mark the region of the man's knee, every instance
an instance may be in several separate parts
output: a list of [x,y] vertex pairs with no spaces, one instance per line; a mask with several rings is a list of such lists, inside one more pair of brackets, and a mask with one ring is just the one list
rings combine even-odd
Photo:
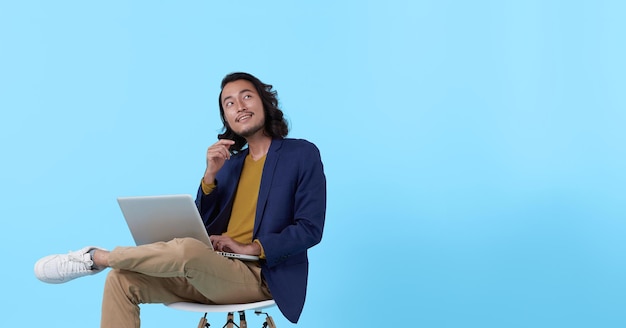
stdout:
[[199,255],[206,254],[206,252],[210,250],[206,244],[196,239],[192,238],[177,238],[172,241],[178,246],[178,253],[179,251],[182,258],[191,258],[195,257]]
[[126,289],[132,282],[132,276],[138,274],[135,272],[118,269],[113,269],[108,272],[105,282],[105,288],[115,288]]
[[223,258],[217,254],[213,249],[208,247],[205,243],[193,238],[180,238],[172,241],[177,244],[177,251],[176,249],[177,257],[184,268],[185,273],[190,269],[210,267],[215,264],[215,261],[218,261]]

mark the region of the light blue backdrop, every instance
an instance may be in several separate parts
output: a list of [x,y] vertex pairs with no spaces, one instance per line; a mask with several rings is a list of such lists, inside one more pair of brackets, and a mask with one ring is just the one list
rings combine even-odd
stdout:
[[[327,226],[323,242],[312,250],[309,295],[299,327],[626,327],[626,208],[626,77],[626,8],[622,1],[175,1],[3,1],[0,5],[0,97],[2,258],[0,326],[97,327],[104,274],[57,286],[38,283],[31,270],[38,257],[91,245],[110,247],[133,244],[115,200],[117,196],[195,192],[204,167],[204,153],[221,128],[217,106],[220,79],[231,71],[248,71],[275,86],[292,128],[290,136],[311,140],[321,149],[328,180]],[[142,306],[143,327],[195,327],[199,315],[171,310],[159,305]],[[275,308],[272,313],[279,327],[292,327]],[[258,317],[250,317],[250,327],[262,325]]]

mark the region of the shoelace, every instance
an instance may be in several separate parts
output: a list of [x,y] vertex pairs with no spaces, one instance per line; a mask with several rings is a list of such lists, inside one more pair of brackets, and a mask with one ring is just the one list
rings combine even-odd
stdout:
[[85,254],[78,255],[75,253],[69,252],[68,256],[68,260],[61,263],[59,269],[61,275],[67,275],[73,273],[91,271],[91,267],[93,266],[93,261],[84,259]]

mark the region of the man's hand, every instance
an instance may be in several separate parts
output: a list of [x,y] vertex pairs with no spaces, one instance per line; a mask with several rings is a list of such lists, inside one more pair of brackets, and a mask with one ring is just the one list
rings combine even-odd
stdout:
[[229,149],[236,141],[226,139],[222,139],[217,142],[208,148],[206,156],[206,168],[203,179],[205,184],[210,184],[214,183],[215,176],[222,167],[226,160],[230,159],[230,154]]
[[257,243],[245,244],[240,243],[225,235],[211,235],[210,239],[215,250],[218,251],[234,253],[248,255],[253,255],[257,256],[261,255],[261,251],[260,247]]

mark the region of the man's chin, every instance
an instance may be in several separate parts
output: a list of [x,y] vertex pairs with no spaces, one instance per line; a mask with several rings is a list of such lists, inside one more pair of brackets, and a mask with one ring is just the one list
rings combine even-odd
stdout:
[[246,139],[251,137],[263,130],[263,127],[259,127],[257,128],[256,128],[240,131],[235,132],[235,133],[244,138],[246,138]]

